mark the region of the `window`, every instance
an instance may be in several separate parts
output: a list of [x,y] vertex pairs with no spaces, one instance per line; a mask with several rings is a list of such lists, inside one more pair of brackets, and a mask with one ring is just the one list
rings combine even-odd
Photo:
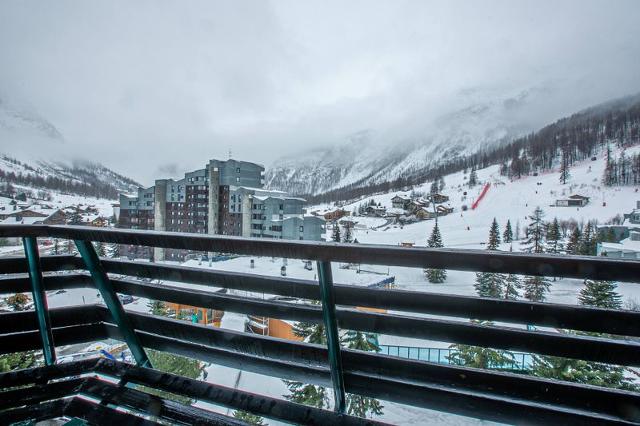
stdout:
[[240,182],[240,178],[238,177],[236,177],[236,182]]
[[240,173],[240,167],[237,167],[236,169],[236,173]]
[[302,226],[300,226],[299,229],[300,232],[303,232],[304,231],[304,227]]

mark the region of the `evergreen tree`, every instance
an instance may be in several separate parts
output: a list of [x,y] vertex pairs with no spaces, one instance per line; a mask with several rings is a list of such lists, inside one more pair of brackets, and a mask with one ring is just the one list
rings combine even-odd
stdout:
[[566,246],[566,252],[569,254],[580,254],[581,234],[580,229],[576,226],[573,230],[571,234],[568,242]]
[[497,250],[501,242],[500,237],[499,227],[496,218],[494,217],[492,224],[490,228],[489,237],[487,248],[489,250]]
[[[364,418],[375,415],[379,415],[383,414],[383,407],[377,399],[354,394],[347,394],[346,398],[347,410],[348,414]],[[358,331],[348,330],[341,339],[344,345],[351,349],[366,351],[377,352],[381,351],[377,341],[377,335],[370,333],[365,333]]]
[[551,253],[559,253],[559,240],[561,239],[561,235],[559,223],[557,218],[554,218],[553,222],[548,226],[547,231],[546,240],[547,238],[547,251]]
[[515,274],[507,274],[504,283],[504,290],[502,293],[502,298],[509,300],[516,300],[519,296],[519,291],[522,287],[522,283],[519,276]]
[[151,300],[147,303],[148,308],[149,306],[150,311],[153,315],[166,316],[167,316],[168,312],[165,304],[163,301]]
[[524,280],[523,286],[524,290],[524,298],[536,302],[541,302],[546,299],[546,295],[549,291],[551,284],[547,278],[543,276],[526,276]]
[[[446,270],[440,269],[434,269],[428,268],[424,270],[429,282],[434,283],[443,283],[446,279]],[[439,248],[443,247],[442,239],[439,228],[437,223],[436,223],[428,240],[428,247],[433,248]]]
[[107,253],[106,252],[105,244],[102,242],[98,241],[93,243],[97,254],[100,257],[106,257]]
[[344,227],[344,231],[343,242],[346,243],[352,243],[353,241],[351,226],[347,225]]
[[61,252],[59,240],[58,238],[54,238],[53,240],[52,253],[53,255],[57,255]]
[[430,194],[434,194],[438,193],[438,183],[437,181],[433,181],[430,186]]
[[543,220],[544,214],[543,210],[539,207],[536,207],[532,215],[529,217],[531,221],[526,230],[526,235],[527,239],[525,240],[524,244],[528,246],[525,250],[531,253],[543,253],[544,249],[543,245],[544,241],[545,228]]
[[[478,295],[482,297],[493,298],[501,298],[502,296],[505,279],[504,275],[499,273],[481,272],[476,273],[476,282],[474,286]],[[487,250],[497,250],[500,242],[500,235],[497,221],[494,217],[489,233],[489,238],[487,246]]]
[[439,192],[442,192],[444,190],[445,186],[445,182],[443,177],[441,175],[440,178],[438,180],[438,186]]
[[597,235],[592,225],[589,221],[585,226],[580,240],[578,254],[591,256],[596,255],[597,245]]
[[515,361],[514,355],[506,351],[476,346],[460,344],[456,344],[449,346],[452,350],[448,358],[450,362],[459,365],[473,368],[490,369],[509,367],[514,365]]
[[[329,400],[326,388],[310,384],[305,384],[298,382],[284,380],[285,384],[291,393],[285,397],[291,401],[320,408],[329,407]],[[302,338],[305,342],[326,345],[326,336],[323,323],[296,322],[293,327],[293,331],[295,335]],[[319,302],[315,302],[317,305]]]
[[585,287],[580,292],[578,299],[579,303],[583,305],[609,309],[620,309],[622,306],[622,298],[616,291],[617,286],[615,283],[608,281],[601,281],[588,279],[584,281]]
[[569,166],[569,156],[568,147],[564,146],[562,150],[561,160],[560,175],[560,182],[565,185],[570,177]]
[[265,425],[263,418],[248,412],[241,410],[235,410],[233,413],[233,417],[246,423],[252,425],[260,426]]
[[14,370],[30,368],[36,366],[37,362],[36,357],[36,351],[28,351],[24,352],[17,352],[4,354],[0,355],[0,373],[12,371]]
[[473,187],[478,184],[478,180],[477,173],[475,167],[472,167],[469,177],[469,179],[468,184],[470,188]]
[[[626,390],[637,391],[638,386],[626,367],[617,366],[588,361],[548,356],[534,356],[533,374],[537,376],[562,380],[592,385]],[[614,283],[603,281],[585,280],[585,288],[580,291],[579,300],[581,305],[603,308],[620,309],[622,304],[620,295],[616,293]]]
[[506,243],[511,243],[513,240],[513,232],[511,226],[510,220],[507,220],[507,221],[503,235],[503,241]]
[[332,240],[335,242],[341,242],[341,237],[340,228],[336,220],[333,224],[332,235]]
[[68,224],[73,225],[81,225],[82,223],[82,217],[81,215],[78,207],[75,207],[75,208],[69,217]]
[[107,245],[107,257],[112,258],[118,258],[119,256],[119,247],[117,243],[111,243]]

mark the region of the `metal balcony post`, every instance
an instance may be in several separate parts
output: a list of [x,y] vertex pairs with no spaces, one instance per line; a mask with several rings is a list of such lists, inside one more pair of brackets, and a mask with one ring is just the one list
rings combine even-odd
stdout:
[[140,366],[152,368],[151,362],[148,358],[144,349],[134,331],[103,266],[93,246],[90,241],[79,240],[75,240],[75,244],[97,287],[116,324],[121,332],[137,363]]
[[331,377],[333,385],[335,404],[335,409],[337,412],[344,413],[346,408],[344,378],[341,357],[341,351],[337,323],[335,312],[335,303],[331,265],[330,261],[318,261],[317,264],[322,303],[323,319],[326,333]]
[[43,283],[43,279],[36,237],[23,237],[24,252],[28,262],[29,273],[35,310],[38,322],[38,326],[42,341],[44,359],[46,365],[53,365],[56,361],[56,356],[47,302],[46,295]]

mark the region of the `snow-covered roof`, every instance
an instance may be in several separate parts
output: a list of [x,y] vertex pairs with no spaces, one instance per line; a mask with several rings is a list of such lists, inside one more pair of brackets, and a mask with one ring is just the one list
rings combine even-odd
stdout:
[[0,224],[10,225],[21,224],[30,225],[40,223],[46,218],[44,217],[25,217],[14,216],[4,219]]

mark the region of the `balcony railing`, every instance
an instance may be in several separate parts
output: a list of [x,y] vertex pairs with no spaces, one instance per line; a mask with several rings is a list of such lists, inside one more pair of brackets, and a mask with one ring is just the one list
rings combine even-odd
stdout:
[[[23,237],[26,257],[0,258],[0,289],[2,293],[32,292],[35,310],[0,314],[0,353],[43,349],[45,367],[0,374],[0,419],[11,421],[69,416],[97,423],[157,419],[178,423],[239,423],[236,419],[167,400],[147,393],[144,389],[154,388],[288,422],[307,424],[361,424],[375,421],[345,415],[345,392],[482,419],[511,423],[575,424],[640,423],[640,395],[632,392],[539,378],[517,373],[469,368],[340,348],[338,329],[344,329],[479,346],[634,367],[640,366],[640,313],[628,311],[361,287],[333,284],[331,262],[339,262],[611,280],[632,282],[640,280],[640,262],[593,257],[533,255],[472,250],[435,249],[290,241],[84,227],[5,225],[0,226],[0,237]],[[335,411],[317,409],[288,401],[158,372],[150,363],[144,348],[170,352],[238,369],[333,388]],[[319,282],[97,257],[91,241],[198,251],[316,260]],[[116,292],[150,299],[266,317],[325,324],[327,346],[285,340],[190,323],[184,321],[123,310]],[[105,360],[56,364],[56,346],[97,341],[109,337],[127,342],[138,366]],[[81,288],[97,287],[106,305],[87,305],[47,309],[45,290]],[[141,282],[140,277],[321,301],[321,305],[290,303]],[[37,237],[52,237],[74,240],[81,255],[38,256]],[[575,330],[584,334],[525,329],[522,325]],[[513,326],[488,325],[463,321],[459,318],[495,321]],[[355,307],[379,308],[405,314],[370,312]],[[131,382],[147,388],[124,386]]]

